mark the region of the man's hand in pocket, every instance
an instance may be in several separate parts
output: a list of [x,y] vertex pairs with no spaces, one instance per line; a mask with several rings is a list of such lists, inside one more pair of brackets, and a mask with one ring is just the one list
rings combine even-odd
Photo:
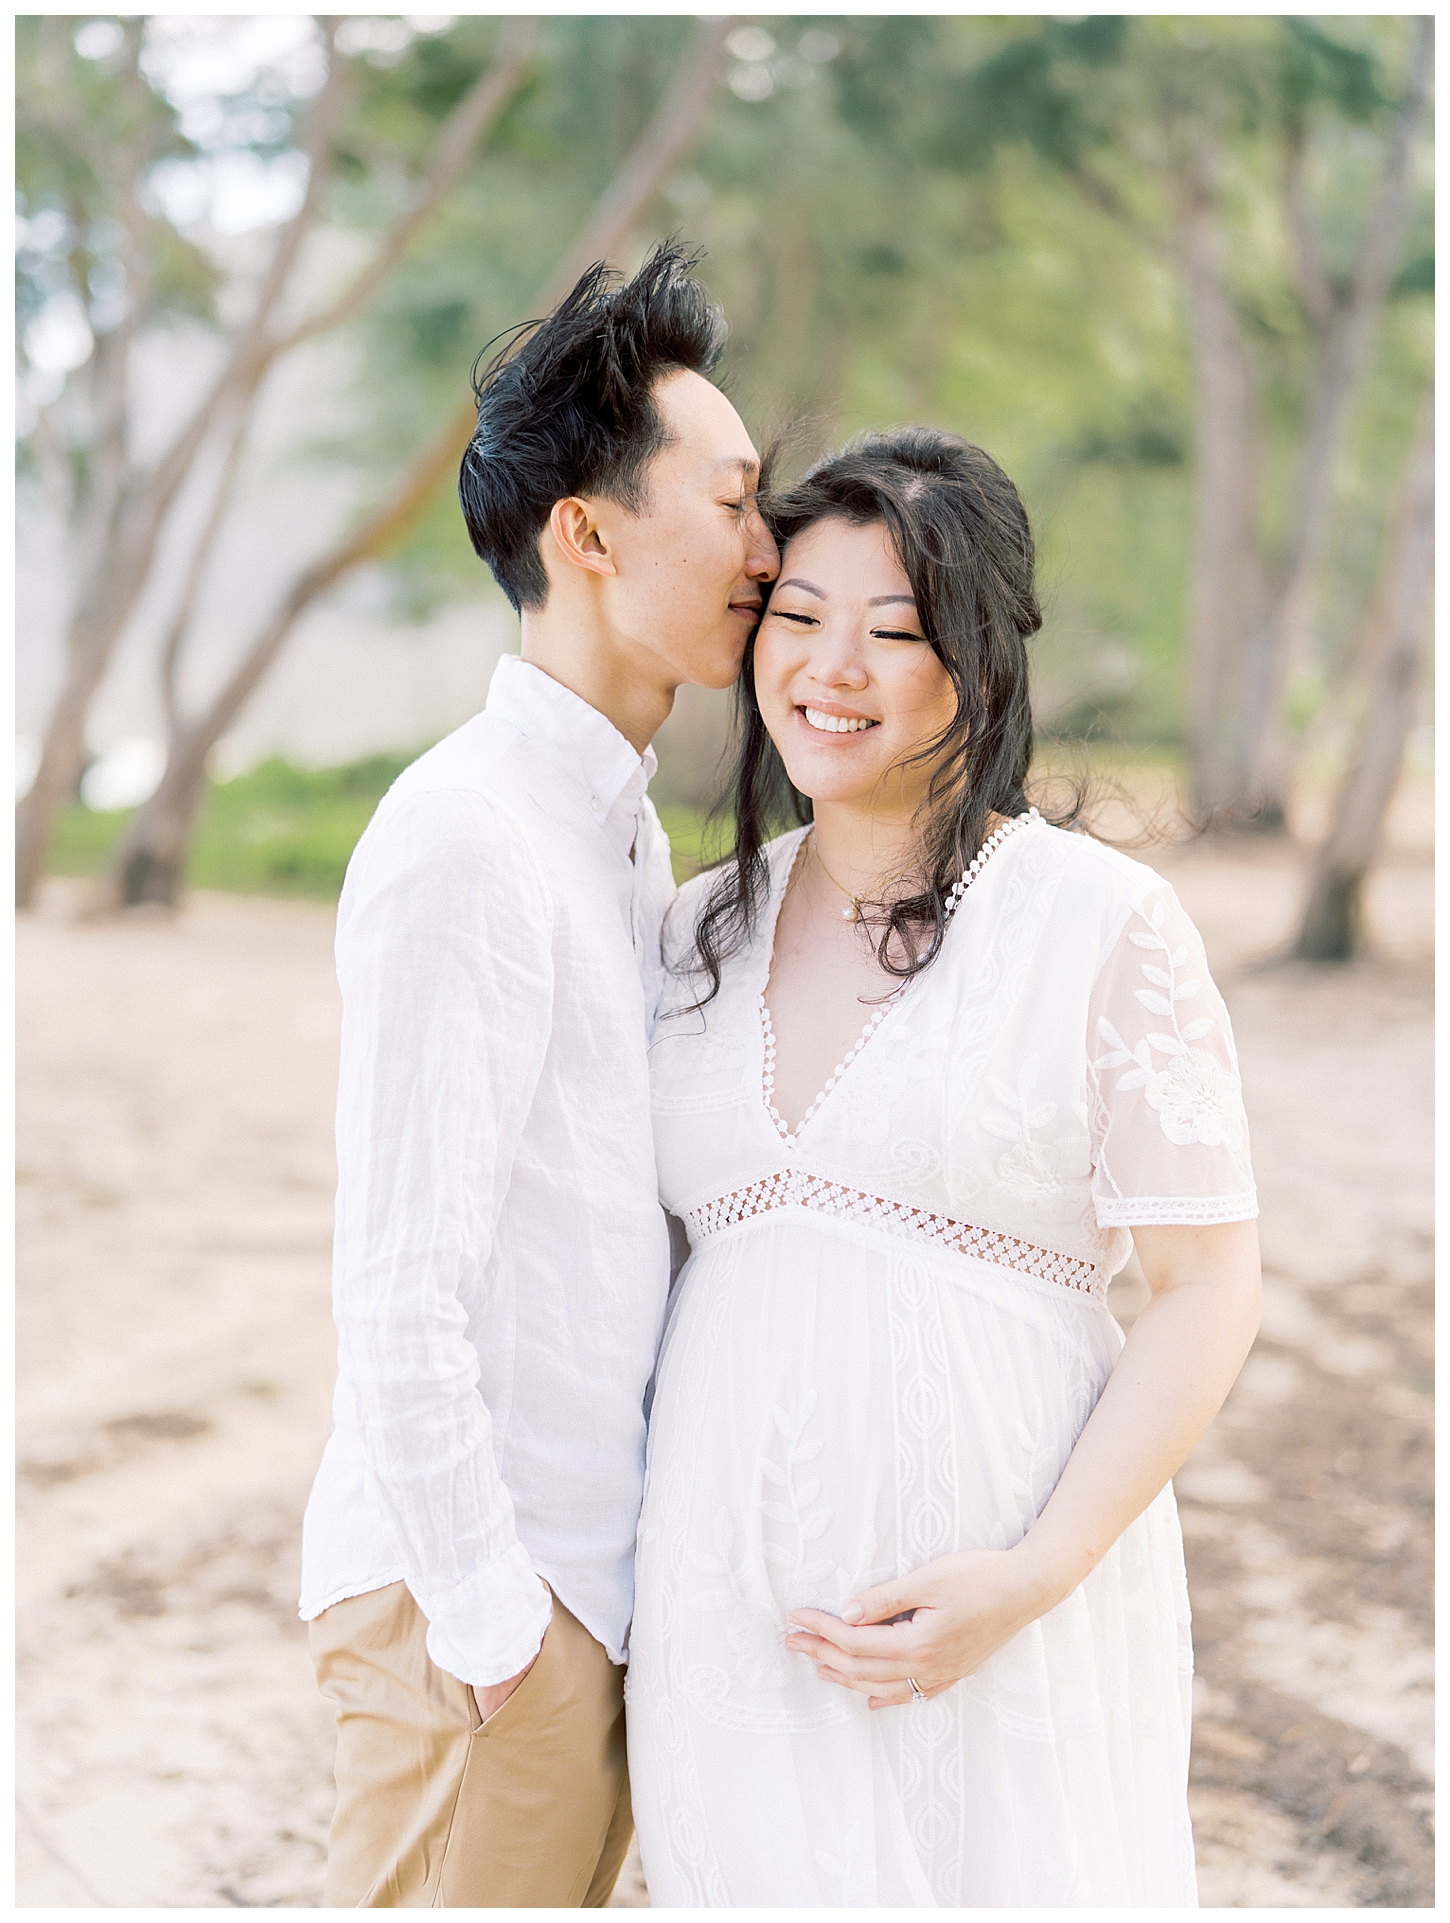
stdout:
[[473,1687],[473,1697],[481,1721],[486,1721],[503,1705],[522,1682],[537,1659],[537,1654],[526,1667],[511,1678],[497,1684],[481,1688]]
[[[514,1676],[496,1684],[483,1687],[471,1686],[475,1704],[480,1720],[485,1722],[498,1711],[520,1685],[537,1661],[542,1649],[542,1642],[538,1653]],[[552,1590],[548,1591],[552,1602]]]

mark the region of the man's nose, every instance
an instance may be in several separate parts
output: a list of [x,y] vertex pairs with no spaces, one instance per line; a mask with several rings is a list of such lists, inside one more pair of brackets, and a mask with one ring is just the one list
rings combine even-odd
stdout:
[[780,558],[778,546],[757,509],[751,516],[751,538],[746,571],[752,579],[771,581],[779,574]]

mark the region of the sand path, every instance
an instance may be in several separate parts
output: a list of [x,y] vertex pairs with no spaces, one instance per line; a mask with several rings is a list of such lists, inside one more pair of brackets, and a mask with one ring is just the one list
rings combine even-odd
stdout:
[[[300,1512],[326,1432],[333,1357],[328,1284],[336,1025],[330,910],[307,904],[201,895],[180,919],[77,925],[72,892],[59,883],[19,929],[19,1903],[28,1906],[312,1906],[318,1901],[330,1800],[331,1719],[315,1692],[295,1606]],[[1388,952],[1342,972],[1253,971],[1292,920],[1299,873],[1291,852],[1271,847],[1231,856],[1202,849],[1162,860],[1203,929],[1238,1031],[1263,1201],[1268,1306],[1263,1335],[1223,1418],[1180,1478],[1200,1662],[1194,1800],[1205,1905],[1427,1905],[1430,1901],[1430,875],[1423,852],[1397,854],[1376,882],[1374,912]],[[1115,1291],[1125,1318],[1136,1303],[1131,1278]]]

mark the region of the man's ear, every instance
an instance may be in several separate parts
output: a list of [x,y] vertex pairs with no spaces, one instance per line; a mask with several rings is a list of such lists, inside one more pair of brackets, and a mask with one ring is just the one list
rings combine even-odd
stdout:
[[569,497],[555,503],[549,515],[548,530],[562,559],[587,571],[613,577],[617,572],[609,542],[592,505],[580,497]]

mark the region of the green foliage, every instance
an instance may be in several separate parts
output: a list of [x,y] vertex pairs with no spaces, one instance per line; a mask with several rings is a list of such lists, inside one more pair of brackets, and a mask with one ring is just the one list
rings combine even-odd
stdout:
[[1388,104],[1382,71],[1368,46],[1349,43],[1334,33],[1308,17],[1288,17],[1279,22],[1283,34],[1277,78],[1287,116],[1303,116],[1326,104],[1352,122],[1366,124]]
[[[56,16],[19,16],[16,20],[16,190],[20,227],[17,239],[17,345],[22,368],[26,362],[25,329],[57,295],[73,297],[97,334],[109,331],[122,317],[125,288],[144,283],[149,314],[211,319],[218,273],[206,255],[164,222],[139,219],[129,205],[135,175],[151,165],[193,157],[197,149],[183,133],[175,110],[144,81],[137,64],[140,48],[139,21],[118,30],[116,52],[103,59],[85,59],[75,48],[76,19]],[[138,231],[141,262],[131,259]]]
[[972,69],[951,89],[930,151],[942,165],[964,172],[986,165],[999,145],[1019,140],[1052,166],[1070,170],[1112,139],[1112,127],[1102,110],[1104,95],[1098,70],[1124,58],[1130,23],[1120,17],[1104,16],[1069,22],[1046,19],[1034,23],[1034,31],[1013,36],[1002,49]]

